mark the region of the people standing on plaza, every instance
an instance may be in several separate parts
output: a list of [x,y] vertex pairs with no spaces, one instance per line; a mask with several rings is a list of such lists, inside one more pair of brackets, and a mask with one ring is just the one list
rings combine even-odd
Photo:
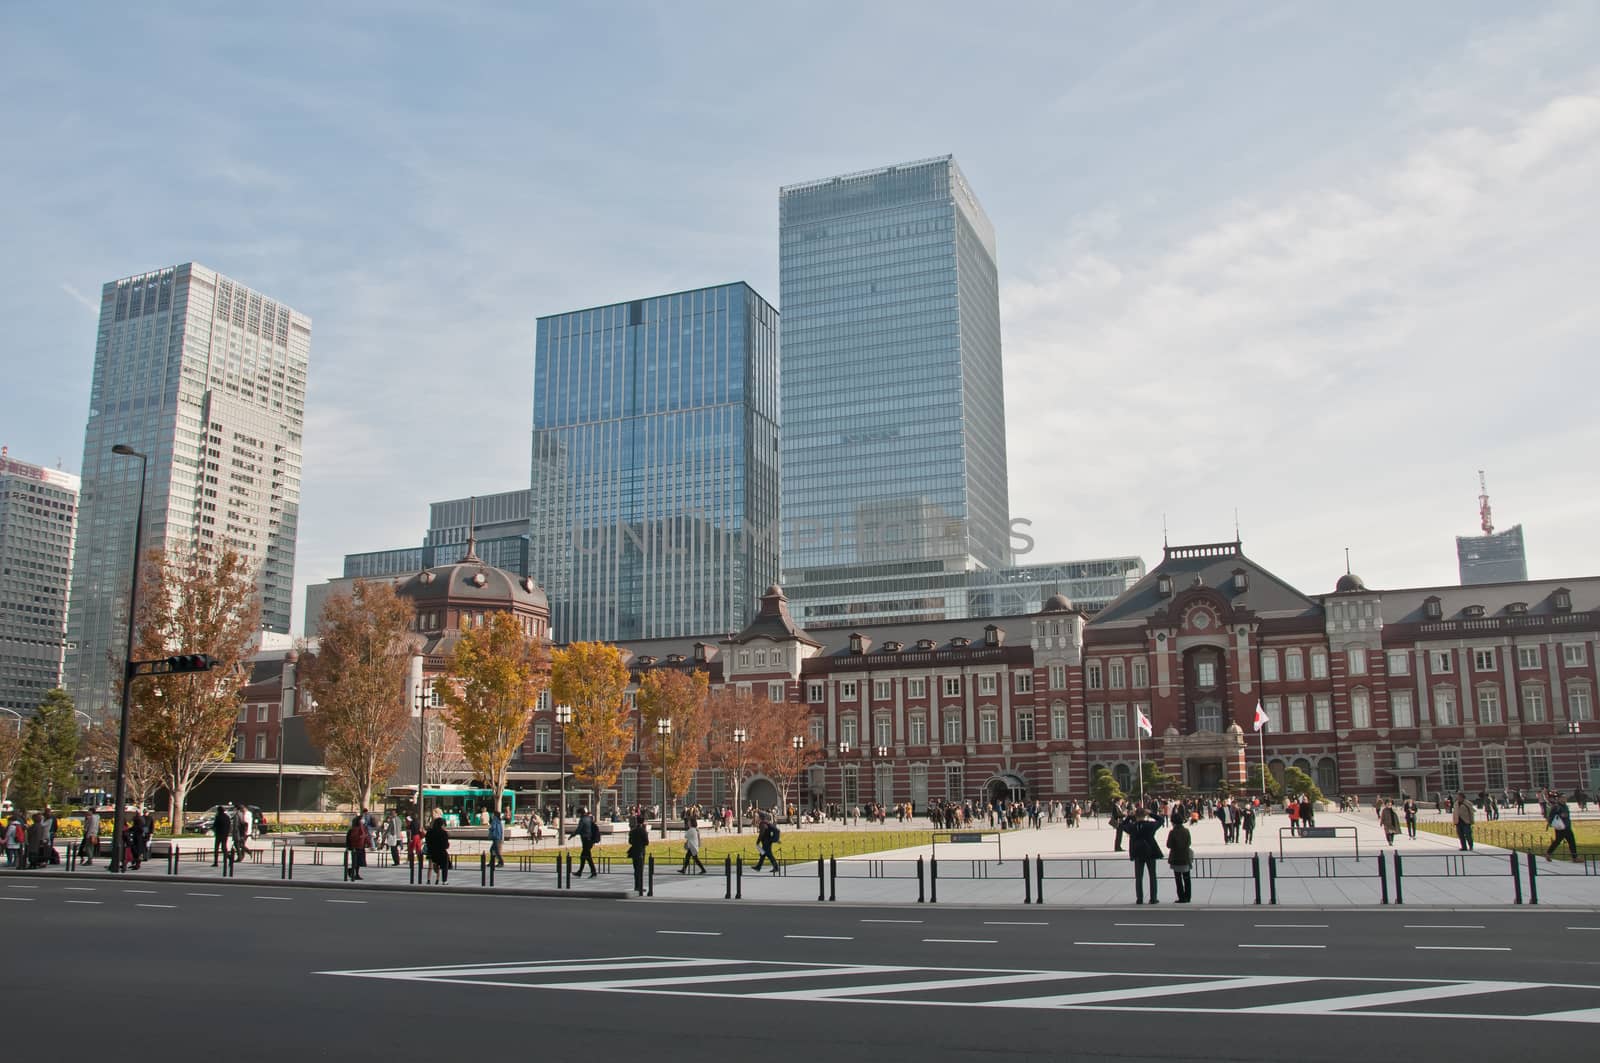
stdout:
[[1158,825],[1142,805],[1136,809],[1131,818],[1124,818],[1119,825],[1119,833],[1127,833],[1129,857],[1134,866],[1134,879],[1137,904],[1144,904],[1144,876],[1148,876],[1150,888],[1150,904],[1158,904],[1156,864],[1163,855],[1156,837]]
[[1298,807],[1300,824],[1303,831],[1315,826],[1315,805],[1308,794],[1303,794],[1300,798]]
[[137,818],[139,842],[139,862],[149,861],[150,857],[150,843],[154,833],[154,818],[152,810],[148,807],[142,807]]
[[213,867],[218,866],[221,857],[227,854],[230,846],[230,841],[233,831],[233,822],[228,812],[228,806],[219,804],[211,825],[214,840],[213,853]]
[[1564,840],[1568,845],[1570,858],[1575,862],[1578,858],[1577,848],[1570,809],[1559,792],[1552,792],[1550,796],[1550,809],[1547,822],[1554,832],[1554,836],[1545,854],[1546,860],[1551,860],[1554,852]]
[[1415,840],[1417,836],[1417,825],[1419,812],[1417,803],[1414,798],[1408,796],[1403,803],[1403,814],[1407,835],[1411,840]]
[[347,831],[345,839],[345,847],[347,851],[347,861],[344,873],[344,881],[361,881],[361,871],[366,865],[366,854],[370,841],[370,833],[364,815],[355,815]]
[[1244,844],[1253,844],[1253,837],[1256,824],[1256,814],[1255,803],[1253,802],[1244,806],[1240,814],[1240,827],[1243,833]]
[[504,839],[504,821],[498,811],[491,809],[488,830],[488,838],[490,843],[489,862],[496,867],[505,867],[502,850]]
[[1113,800],[1108,811],[1108,821],[1114,833],[1114,851],[1123,851],[1123,832],[1121,828],[1125,817],[1120,800]]
[[589,868],[591,878],[596,877],[597,873],[591,851],[594,845],[598,843],[600,835],[598,826],[585,805],[579,809],[579,818],[574,827],[568,832],[568,836],[576,836],[581,846],[581,852],[578,873],[581,878],[585,865]]
[[124,828],[122,837],[120,841],[124,848],[124,866],[136,871],[141,866],[143,859],[140,820],[137,815],[132,815],[128,820]]
[[1475,813],[1472,805],[1463,792],[1457,792],[1452,816],[1461,851],[1469,851],[1473,849],[1473,828]]
[[384,841],[390,853],[393,866],[398,866],[400,862],[400,846],[407,840],[406,823],[396,808],[390,812],[384,821]]
[[92,808],[85,814],[84,825],[84,834],[80,849],[80,855],[85,866],[92,866],[93,862],[99,855],[99,836],[101,823],[99,813]]
[[633,867],[634,887],[637,895],[641,896],[645,895],[645,865],[646,853],[649,843],[649,833],[642,816],[636,814],[630,818],[627,853]]
[[697,822],[694,818],[688,818],[685,823],[684,834],[684,855],[679,874],[686,874],[692,861],[698,869],[698,873],[703,874],[708,872],[699,855],[701,840]]
[[1400,831],[1400,822],[1398,814],[1394,808],[1392,799],[1388,799],[1382,803],[1378,817],[1387,838],[1388,844],[1393,847],[1395,838]]
[[48,843],[47,829],[41,812],[35,812],[27,829],[26,842],[27,852],[25,866],[29,868],[38,868],[46,863],[45,849]]
[[780,868],[772,849],[773,845],[778,842],[781,836],[779,829],[764,812],[761,817],[756,840],[759,854],[755,870],[760,871],[765,861],[771,861],[771,873],[777,873]]
[[26,862],[23,858],[26,833],[22,820],[14,813],[5,829],[4,844],[6,855],[6,862],[8,867],[16,867]]
[[[1167,836],[1168,855],[1167,859],[1173,874],[1177,898],[1176,903],[1190,903],[1192,898],[1192,871],[1193,855],[1191,833],[1182,818],[1174,820]],[[1152,898],[1154,898],[1154,889],[1152,885]]]
[[441,884],[447,883],[451,862],[449,851],[449,835],[442,817],[436,817],[424,835],[423,846],[429,865],[430,880],[435,875]]
[[532,845],[536,849],[543,836],[544,822],[536,808],[535,810],[531,811],[525,823],[525,827],[529,834]]

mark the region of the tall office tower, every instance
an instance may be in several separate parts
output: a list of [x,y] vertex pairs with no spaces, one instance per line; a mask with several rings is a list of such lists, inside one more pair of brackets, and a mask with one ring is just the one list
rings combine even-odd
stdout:
[[104,285],[82,468],[81,530],[73,572],[66,685],[81,707],[91,712],[114,702],[125,646],[126,611],[140,480],[140,460],[112,453],[113,445],[126,444],[148,456],[144,547],[182,551],[199,547],[231,547],[258,566],[263,628],[279,633],[289,631],[297,528],[304,405],[311,319],[200,265],[191,263],[109,282]]
[[1520,524],[1500,532],[1492,532],[1479,536],[1456,536],[1460,581],[1462,585],[1476,585],[1493,583],[1526,581],[1528,577],[1522,526]]
[[35,709],[47,691],[60,685],[64,658],[68,594],[77,521],[80,477],[14,459],[0,446],[0,708],[19,710]]
[[745,283],[736,283],[539,318],[537,323],[530,520],[530,567],[551,601],[553,635],[562,641],[654,638],[739,630],[778,573],[778,313]]
[[[1006,568],[1011,561],[997,270],[994,230],[952,156],[943,157],[783,187],[780,191],[780,280],[782,309],[783,555],[786,588],[799,615],[809,619],[857,613],[861,619],[940,612],[960,581],[937,574]],[[845,603],[851,585],[862,579],[876,582],[879,599],[861,610]]]

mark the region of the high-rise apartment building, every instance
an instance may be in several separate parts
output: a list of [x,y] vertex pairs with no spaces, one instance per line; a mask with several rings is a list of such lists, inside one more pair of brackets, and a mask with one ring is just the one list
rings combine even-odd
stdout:
[[992,226],[952,156],[943,157],[783,187],[780,191],[780,276],[782,315],[783,553],[785,584],[798,617],[845,606],[839,591],[862,579],[873,581],[876,601],[861,619],[939,612],[953,573],[1007,568],[1012,562],[995,236]]
[[69,616],[68,689],[88,712],[112,703],[125,647],[126,608],[140,480],[140,460],[111,453],[115,444],[126,444],[149,457],[144,503],[146,549],[232,548],[258,565],[263,628],[277,633],[289,631],[297,528],[304,406],[311,326],[307,316],[198,264],[190,263],[109,282],[103,289],[82,470],[83,490]]
[[78,514],[79,476],[13,459],[0,447],[0,708],[29,711],[38,705],[47,691],[60,685],[64,656],[69,587]]
[[553,635],[560,640],[657,638],[742,628],[762,591],[778,579],[778,313],[746,284],[735,283],[539,318],[537,325],[530,519],[530,567],[550,598]]

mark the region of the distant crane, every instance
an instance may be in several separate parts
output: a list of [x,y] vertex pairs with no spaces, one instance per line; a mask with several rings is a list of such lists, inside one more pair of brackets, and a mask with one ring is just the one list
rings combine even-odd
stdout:
[[1487,491],[1485,473],[1481,468],[1479,472],[1480,487],[1480,494],[1479,498],[1481,525],[1484,535],[1493,535],[1494,529],[1490,500]]

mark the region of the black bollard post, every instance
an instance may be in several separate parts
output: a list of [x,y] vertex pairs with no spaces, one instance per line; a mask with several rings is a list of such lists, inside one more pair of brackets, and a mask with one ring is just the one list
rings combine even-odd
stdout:
[[1268,876],[1269,884],[1270,904],[1277,905],[1276,882],[1277,875],[1276,868],[1276,862],[1274,854],[1268,852]]
[[653,855],[647,857],[647,897],[653,897],[653,884],[655,865],[655,859]]
[[1022,862],[1022,875],[1024,882],[1024,905],[1032,904],[1032,883],[1030,862],[1025,855]]
[[826,890],[824,858],[819,856],[817,860],[818,887],[819,891],[818,902],[824,902],[826,898]]
[[1514,904],[1523,905],[1523,895],[1520,870],[1516,852],[1509,853],[1511,875],[1514,886]]
[[743,862],[742,853],[736,857],[735,868],[735,899],[742,899],[742,882]]
[[924,859],[920,854],[917,860],[917,871],[918,893],[917,904],[925,903],[925,872]]
[[1254,902],[1256,906],[1262,903],[1261,880],[1261,873],[1259,853],[1253,853],[1251,858],[1252,862],[1252,874],[1254,882]]
[[1403,906],[1403,868],[1402,855],[1398,851],[1394,853],[1394,904]]
[[486,854],[480,852],[480,887],[486,887],[488,879],[487,864]]
[[1044,867],[1042,855],[1038,855],[1035,859],[1036,876],[1035,899],[1035,903],[1041,905],[1044,903],[1043,887],[1044,877]]
[[732,884],[733,878],[732,861],[732,857],[725,855],[725,862],[724,866],[725,876],[725,899],[732,899]]
[[351,865],[351,852],[347,848],[343,853],[342,867],[343,869],[343,881],[348,881],[352,878]]
[[288,851],[288,877],[291,881],[293,879],[295,859],[295,849],[291,847]]
[[287,880],[288,858],[288,848],[284,847],[280,852],[280,880]]
[[497,861],[491,859],[488,863],[488,884],[492,889],[495,885],[495,874]]
[[1539,904],[1537,889],[1537,866],[1535,856],[1531,851],[1527,855],[1529,902],[1533,906]]
[[1385,855],[1380,848],[1377,861],[1378,871],[1378,876],[1380,884],[1381,903],[1386,906],[1389,902],[1389,894]]
[[[565,889],[570,890],[572,879],[572,854],[569,852],[565,854]],[[559,862],[558,864],[558,874],[559,872]]]
[[830,855],[829,860],[829,883],[828,900],[831,902],[836,901],[837,861],[834,856]]
[[937,903],[937,861],[935,857],[929,859],[929,903]]

